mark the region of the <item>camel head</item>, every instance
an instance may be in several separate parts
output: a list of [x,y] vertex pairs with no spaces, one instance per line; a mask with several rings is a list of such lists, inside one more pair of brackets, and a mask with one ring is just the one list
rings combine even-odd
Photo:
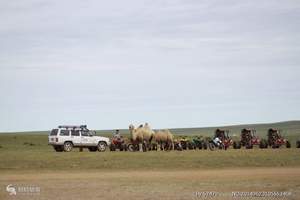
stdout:
[[136,130],[134,126],[135,125],[130,124],[129,127],[129,131],[131,135],[131,139],[134,141],[135,141],[137,137]]
[[131,132],[135,129],[134,125],[130,124],[129,127],[130,132]]

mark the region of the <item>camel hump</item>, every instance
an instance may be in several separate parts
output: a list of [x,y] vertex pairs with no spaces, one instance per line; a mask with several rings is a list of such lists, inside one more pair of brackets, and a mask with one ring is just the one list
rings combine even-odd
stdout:
[[170,134],[172,133],[168,130],[170,129],[164,129],[164,133],[165,132],[169,134]]
[[165,129],[165,133],[167,134],[168,140],[169,140],[173,141],[174,137],[172,133],[167,129]]

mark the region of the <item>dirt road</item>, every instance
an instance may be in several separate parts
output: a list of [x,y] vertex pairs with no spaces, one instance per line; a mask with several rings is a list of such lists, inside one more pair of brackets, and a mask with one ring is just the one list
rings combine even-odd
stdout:
[[[86,172],[78,171],[56,171],[40,172],[18,171],[16,174],[11,171],[0,173],[0,199],[104,199],[108,200],[113,199],[195,199],[293,199],[299,199],[300,195],[300,168],[252,168],[244,169],[232,169],[198,170],[180,171],[176,170],[170,171],[144,171],[90,171]],[[285,193],[255,193],[255,195],[270,195],[267,197],[253,197],[254,193],[250,194],[244,193],[242,194],[252,196],[241,198],[242,193],[234,193],[231,192],[260,192],[287,192]],[[10,183],[16,190],[16,195],[11,195],[5,190]],[[34,189],[38,188],[41,191],[22,191],[22,188],[28,189],[30,187]]]

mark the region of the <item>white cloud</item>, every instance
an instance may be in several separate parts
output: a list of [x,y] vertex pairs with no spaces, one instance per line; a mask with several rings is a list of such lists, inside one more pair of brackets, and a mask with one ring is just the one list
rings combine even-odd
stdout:
[[[206,126],[224,123],[284,120],[299,118],[300,107],[296,101],[300,97],[298,80],[300,59],[299,29],[300,9],[299,1],[198,1],[194,0],[184,1],[142,1],[138,0],[126,1],[45,1],[27,0],[22,2],[0,1],[0,89],[5,95],[0,100],[0,130],[30,130],[49,129],[57,123],[80,123],[84,121],[100,128],[126,127],[131,120],[152,122],[154,127]],[[282,111],[281,117],[272,116],[274,106]],[[246,114],[240,115],[239,110],[244,110]],[[62,110],[61,117],[56,116]],[[219,117],[214,117],[217,112]],[[289,106],[285,105],[288,100]]]

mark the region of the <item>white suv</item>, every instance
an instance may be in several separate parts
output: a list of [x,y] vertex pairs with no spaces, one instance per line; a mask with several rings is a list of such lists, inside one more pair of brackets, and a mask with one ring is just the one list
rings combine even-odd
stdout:
[[97,151],[97,150],[101,152],[105,151],[110,144],[110,139],[106,137],[99,136],[95,136],[95,131],[92,131],[88,130],[86,125],[83,125],[79,126],[60,126],[56,129],[53,129],[50,133],[48,137],[49,141],[49,145],[52,145],[57,152],[65,151],[68,152],[72,151],[73,147],[86,148],[88,148],[90,152],[91,151]]

